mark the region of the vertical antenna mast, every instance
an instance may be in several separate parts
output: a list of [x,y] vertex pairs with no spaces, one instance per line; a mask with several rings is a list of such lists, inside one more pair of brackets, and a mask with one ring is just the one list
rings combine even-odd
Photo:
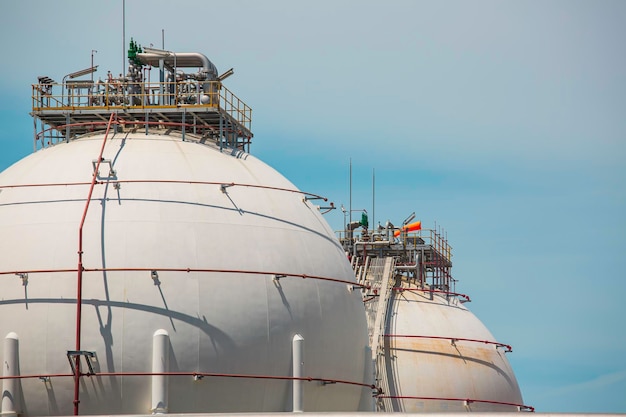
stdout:
[[124,75],[125,71],[126,51],[125,30],[125,0],[122,0],[122,35],[123,39],[122,56],[123,56],[122,61],[122,73],[121,71],[122,76]]
[[372,171],[372,230],[374,230],[375,226],[375,168],[373,168]]
[[349,168],[349,224],[353,223],[352,222],[352,162],[350,157]]

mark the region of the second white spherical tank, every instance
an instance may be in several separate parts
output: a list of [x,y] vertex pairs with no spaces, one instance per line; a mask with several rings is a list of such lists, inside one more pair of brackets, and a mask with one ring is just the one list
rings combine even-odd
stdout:
[[522,397],[517,381],[507,358],[508,346],[499,343],[479,319],[462,304],[457,297],[417,289],[403,281],[401,290],[395,290],[390,303],[390,315],[384,339],[385,362],[381,370],[387,378],[387,391],[389,398],[384,401],[388,410],[408,412],[504,412],[517,411],[523,406]]

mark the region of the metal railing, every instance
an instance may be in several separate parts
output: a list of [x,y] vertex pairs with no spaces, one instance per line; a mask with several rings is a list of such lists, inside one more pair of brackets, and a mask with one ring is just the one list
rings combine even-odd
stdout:
[[115,80],[103,82],[94,82],[87,80],[69,81],[63,84],[55,83],[32,85],[32,111],[35,113],[51,111],[67,111],[100,110],[109,112],[119,110],[135,109],[139,110],[160,109],[174,109],[184,107],[188,109],[198,109],[215,108],[223,111],[247,129],[251,130],[251,108],[218,81],[199,81],[157,82],[146,83],[142,82],[119,82]]
[[415,246],[422,245],[429,245],[441,255],[446,261],[451,262],[452,256],[452,248],[448,243],[447,239],[440,233],[432,229],[425,229],[415,232],[400,234],[400,241],[406,245],[411,245]]

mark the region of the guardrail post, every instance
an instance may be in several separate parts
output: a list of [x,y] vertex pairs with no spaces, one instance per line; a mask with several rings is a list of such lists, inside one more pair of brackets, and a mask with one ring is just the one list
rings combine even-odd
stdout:
[[66,133],[65,138],[66,142],[69,142],[70,140],[70,116],[68,112],[66,115]]
[[223,117],[220,110],[219,115],[220,113],[219,120],[219,142],[220,152],[222,152],[223,148]]
[[186,109],[183,108],[182,117],[182,124],[181,129],[182,127],[182,139],[183,143],[185,141],[186,123]]

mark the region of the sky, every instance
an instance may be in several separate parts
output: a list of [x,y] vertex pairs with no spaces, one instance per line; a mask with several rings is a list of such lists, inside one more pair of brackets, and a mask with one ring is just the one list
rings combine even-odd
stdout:
[[[352,209],[369,211],[371,223],[399,223],[414,211],[425,227],[443,231],[454,250],[453,276],[458,279],[457,290],[473,298],[468,307],[480,318],[499,341],[514,346],[508,355],[527,403],[539,412],[626,412],[626,303],[626,242],[626,2],[601,0],[453,1],[418,1],[320,0],[313,2],[278,0],[254,1],[126,0],[126,36],[142,44],[176,51],[205,53],[221,72],[233,67],[236,73],[224,83],[253,109],[251,152],[278,170],[302,190],[326,196],[338,206],[350,204],[350,164],[352,168]],[[60,82],[65,74],[90,66],[92,54],[103,78],[109,69],[116,75],[124,68],[122,1],[0,1],[0,43],[3,55],[0,80],[0,171],[33,151],[30,87],[43,74]],[[344,214],[338,209],[324,216],[335,230],[343,228]]]

